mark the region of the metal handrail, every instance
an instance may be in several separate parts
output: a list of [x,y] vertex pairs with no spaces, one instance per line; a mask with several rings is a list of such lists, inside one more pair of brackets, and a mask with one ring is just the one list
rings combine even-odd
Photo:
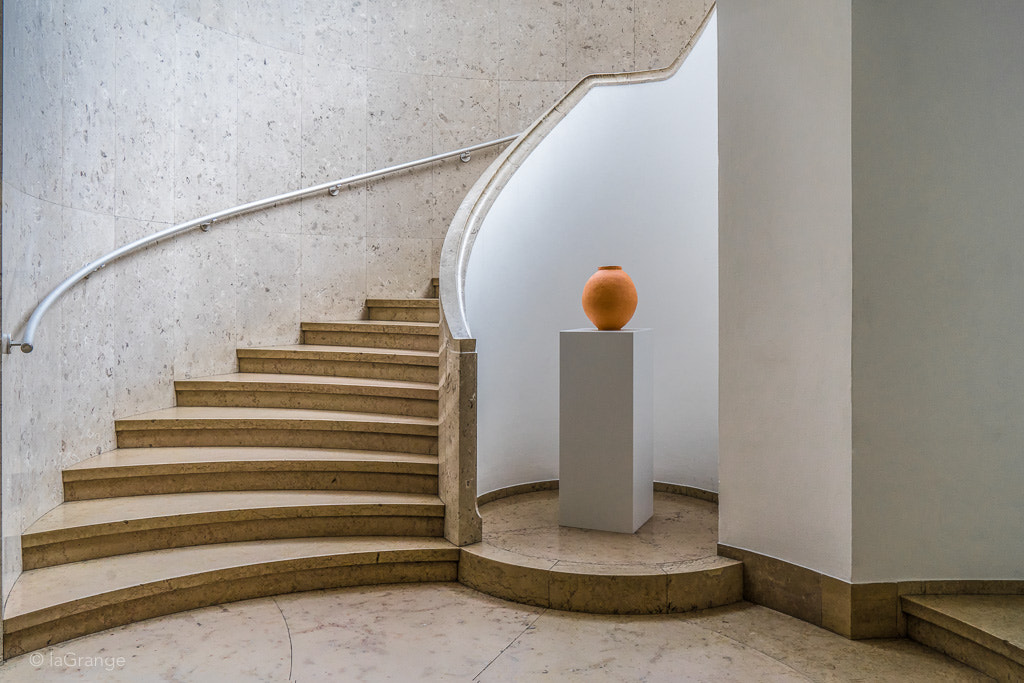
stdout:
[[119,248],[87,264],[54,288],[36,307],[26,323],[21,341],[13,342],[11,334],[4,333],[0,339],[0,350],[5,354],[10,354],[11,347],[18,346],[25,353],[32,352],[35,331],[45,313],[61,296],[78,283],[120,258],[152,244],[199,227],[205,232],[216,222],[268,207],[273,207],[300,199],[326,190],[332,196],[336,196],[343,187],[457,156],[464,162],[468,162],[472,152],[513,141],[517,138],[517,134],[452,151],[338,180],[328,182],[236,206],[181,223],[149,236],[137,240]]

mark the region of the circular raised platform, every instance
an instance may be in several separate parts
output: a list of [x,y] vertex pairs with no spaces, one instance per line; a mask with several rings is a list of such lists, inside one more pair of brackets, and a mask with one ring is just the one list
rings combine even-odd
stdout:
[[645,614],[680,612],[730,604],[742,599],[742,563],[717,556],[717,504],[693,497],[663,492],[654,493],[654,516],[633,535],[558,526],[558,490],[547,490],[509,496],[481,505],[484,541],[462,548],[458,580],[482,592],[514,601],[557,609],[592,613]]

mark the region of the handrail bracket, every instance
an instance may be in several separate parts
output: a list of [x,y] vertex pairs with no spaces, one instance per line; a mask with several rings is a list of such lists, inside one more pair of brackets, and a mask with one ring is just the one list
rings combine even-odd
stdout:
[[0,352],[5,355],[10,355],[12,348],[16,346],[21,348],[22,352],[26,353],[30,353],[33,349],[32,345],[25,342],[14,342],[10,334],[3,333],[0,337]]

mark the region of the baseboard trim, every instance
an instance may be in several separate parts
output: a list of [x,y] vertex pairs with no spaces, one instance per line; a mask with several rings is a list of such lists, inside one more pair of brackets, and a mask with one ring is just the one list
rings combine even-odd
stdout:
[[[482,505],[511,496],[540,491],[555,490],[559,489],[559,480],[555,479],[527,483],[496,489],[478,496],[477,505]],[[654,492],[664,492],[696,498],[718,504],[718,493],[690,486],[656,481],[654,485]]]
[[720,500],[717,492],[705,490],[690,486],[656,481],[654,487],[654,492],[664,492],[696,498],[717,504]]
[[751,551],[718,543],[718,555],[742,561],[744,565],[744,599],[795,617],[852,639],[904,637],[907,633],[906,621],[900,605],[900,597],[904,595],[933,594],[1024,594],[1024,581],[1008,580],[946,580],[867,583],[849,583],[791,563]]
[[557,490],[559,487],[559,481],[557,480],[546,480],[514,485],[493,490],[478,496],[477,502],[478,507],[507,497],[540,491]]

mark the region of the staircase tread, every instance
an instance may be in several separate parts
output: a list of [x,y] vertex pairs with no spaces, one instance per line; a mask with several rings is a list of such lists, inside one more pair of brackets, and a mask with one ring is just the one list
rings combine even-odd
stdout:
[[[413,561],[419,552],[457,553],[458,549],[445,539],[428,537],[321,537],[237,542],[185,547],[107,557],[25,571],[17,580],[4,609],[5,621],[65,604],[69,614],[77,611],[69,603],[92,598],[88,607],[109,603],[98,596],[124,590],[138,590],[140,597],[146,595],[145,586],[215,571],[291,560],[349,554],[368,554],[367,564],[405,558]],[[111,602],[122,602],[133,597],[121,595]],[[388,558],[386,553],[396,553],[395,558]]]
[[181,388],[197,388],[206,387],[212,384],[237,384],[241,385],[252,384],[357,387],[367,387],[429,391],[438,392],[438,383],[385,379],[336,376],[310,375],[267,373],[232,373],[192,379],[175,381],[175,386]]
[[24,532],[23,539],[29,539],[35,535],[98,525],[125,524],[125,531],[130,522],[136,522],[133,528],[161,528],[169,525],[157,521],[190,515],[223,513],[231,517],[249,519],[253,514],[246,515],[243,511],[257,511],[278,508],[334,506],[382,508],[409,507],[408,515],[418,510],[433,516],[443,511],[443,505],[437,495],[370,491],[299,491],[226,491],[177,493],[94,499],[64,502],[43,515]]
[[[130,610],[154,597],[160,609],[181,609],[181,599],[211,600],[209,590],[293,589],[309,585],[307,572],[334,580],[353,566],[420,563],[418,569],[369,567],[351,573],[357,579],[453,576],[461,550],[443,538],[432,536],[354,536],[237,540],[262,536],[327,533],[440,533],[446,507],[437,493],[365,490],[284,489],[295,482],[436,491],[438,456],[364,449],[379,444],[387,448],[436,449],[440,419],[370,411],[391,409],[432,415],[439,392],[439,298],[367,299],[368,316],[386,319],[301,323],[307,339],[329,343],[280,345],[237,350],[240,366],[255,370],[175,381],[178,391],[251,392],[247,395],[191,393],[180,402],[264,404],[351,407],[355,410],[226,406],[176,406],[114,420],[119,442],[136,445],[161,442],[354,444],[355,448],[214,446],[119,448],[91,457],[62,471],[69,497],[84,497],[104,486],[120,496],[68,500],[42,515],[20,535],[26,566],[39,566],[19,574],[2,611],[5,632],[22,639],[53,638],[100,615],[142,618]],[[168,481],[187,482],[174,488],[221,488],[232,482],[251,481],[281,489],[204,490],[164,493]],[[333,374],[396,376],[413,380],[337,376]],[[183,547],[144,550],[178,544]]]
[[670,575],[698,574],[717,571],[721,569],[742,565],[740,561],[716,555],[673,562],[646,562],[639,560],[633,562],[601,563],[571,560],[541,556],[503,548],[485,541],[461,547],[462,550],[486,561],[502,563],[520,567],[526,570],[539,570],[547,572],[593,576],[651,576],[658,577]]
[[925,619],[1001,654],[1024,665],[1024,595],[904,595],[903,599],[904,611]]
[[369,307],[390,307],[431,308],[439,306],[439,298],[419,298],[399,299],[377,298],[368,298],[365,303]]
[[140,428],[142,423],[170,422],[241,421],[267,422],[276,421],[293,421],[316,422],[329,424],[336,423],[364,422],[369,423],[437,427],[440,421],[436,418],[431,418],[360,412],[283,408],[226,407],[216,406],[176,406],[118,419],[116,425],[126,425],[131,422],[134,428]]
[[302,344],[295,344],[291,345],[279,345],[238,349],[241,351],[266,351],[271,350],[294,351],[327,352],[339,354],[344,353],[377,353],[385,355],[414,356],[430,357],[439,355],[439,351],[429,351],[409,349],[395,349],[380,347],[346,346]]
[[108,468],[137,468],[166,465],[193,465],[207,463],[243,463],[264,469],[286,469],[292,463],[320,463],[325,464],[362,462],[388,464],[424,465],[436,467],[438,456],[388,452],[340,449],[291,448],[277,447],[237,447],[170,447],[114,449],[89,458],[65,469],[65,479],[80,479],[91,471]]
[[327,322],[302,322],[300,325],[302,330],[344,330],[348,328],[370,331],[377,329],[388,332],[397,331],[408,329],[420,334],[437,334],[441,325],[437,322],[400,321],[382,320],[364,320],[358,320]]
[[371,360],[366,356],[376,356],[407,360],[418,359],[426,360],[436,364],[439,357],[439,351],[426,351],[406,349],[395,349],[376,347],[342,346],[301,344],[246,348],[241,348],[237,350],[238,355],[244,357],[274,357],[274,354],[292,356],[322,357],[326,358],[346,356],[355,356],[354,360]]

